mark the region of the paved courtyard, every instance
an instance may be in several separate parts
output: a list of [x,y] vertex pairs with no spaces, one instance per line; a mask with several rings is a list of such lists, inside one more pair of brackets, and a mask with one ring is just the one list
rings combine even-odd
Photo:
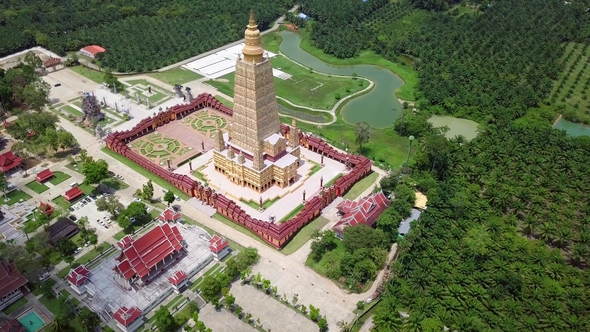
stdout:
[[[192,163],[193,170],[199,169],[213,189],[233,199],[250,215],[261,220],[270,220],[271,215],[278,221],[302,204],[304,190],[306,194],[306,200],[312,197],[319,191],[321,180],[325,185],[340,174],[346,172],[344,165],[334,160],[324,157],[325,166],[311,176],[312,169],[321,162],[321,155],[302,147],[301,152],[303,163],[298,169],[298,176],[296,182],[285,188],[274,186],[262,193],[257,192],[249,188],[240,186],[232,182],[219,172],[215,171],[212,160],[213,150],[196,158]],[[257,202],[260,196],[265,201],[280,197],[280,199],[262,212],[239,200],[242,199]],[[190,175],[190,170],[187,164],[174,171],[177,173]]]
[[[213,331],[234,332],[242,332],[257,331],[252,326],[240,320],[230,312],[224,309],[217,310],[211,305],[207,305],[201,309],[199,313],[199,320],[203,321],[204,324]],[[281,331],[280,329],[275,331]]]
[[93,310],[98,311],[110,309],[115,310],[122,306],[144,308],[148,307],[151,302],[159,298],[165,299],[170,294],[171,285],[167,279],[178,270],[182,270],[188,272],[192,270],[198,265],[207,262],[211,259],[212,255],[209,250],[207,241],[205,237],[206,232],[198,227],[185,228],[179,225],[179,229],[188,246],[186,247],[187,255],[178,261],[157,277],[148,284],[138,290],[125,285],[123,281],[119,277],[113,270],[117,263],[116,259],[117,255],[110,257],[91,270],[90,283],[88,287],[94,291],[97,295],[89,299],[89,305]]
[[[297,332],[304,331],[313,331],[317,330],[317,325],[309,319],[298,313],[272,297],[267,295],[253,286],[249,285],[242,285],[238,282],[233,284],[230,292],[235,296],[237,304],[241,306],[245,312],[252,314],[254,320],[259,319],[264,329],[270,329],[273,331]],[[291,296],[287,298],[291,301]]]
[[[100,85],[84,77],[69,69],[65,68],[66,69],[60,69],[54,72],[50,70],[49,74],[42,76],[43,80],[47,82],[51,87],[49,98],[53,103],[64,103],[70,100],[81,96],[81,91],[91,92],[91,91],[102,88]],[[62,85],[58,87],[54,86],[58,83]]]

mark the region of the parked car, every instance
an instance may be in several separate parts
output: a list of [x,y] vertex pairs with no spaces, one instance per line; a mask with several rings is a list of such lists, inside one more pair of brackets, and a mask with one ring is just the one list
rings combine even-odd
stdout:
[[141,199],[139,198],[134,198],[134,200],[132,201],[137,202],[141,202]]
[[123,176],[119,175],[117,175],[117,178],[120,180],[124,180]]
[[109,175],[111,176],[115,176],[115,173],[111,171],[108,171]]
[[61,85],[61,83],[58,83],[54,84],[54,87],[60,87]]
[[75,209],[74,208],[70,206],[68,209],[68,210],[73,212]]
[[85,247],[88,247],[90,244],[90,242],[86,242],[85,245]]
[[73,221],[76,221],[77,219],[78,218],[74,215],[70,215],[68,218]]
[[90,194],[89,197],[95,200],[96,198],[97,200],[97,196],[94,194]]
[[80,253],[83,249],[80,247],[78,247],[75,251],[74,255],[75,253],[75,255]]
[[50,273],[46,272],[45,272],[41,275],[40,275],[38,279],[42,282],[48,279],[49,279],[50,275]]

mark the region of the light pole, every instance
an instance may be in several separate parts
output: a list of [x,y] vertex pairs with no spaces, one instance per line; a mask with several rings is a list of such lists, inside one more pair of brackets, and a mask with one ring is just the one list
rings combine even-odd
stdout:
[[407,159],[405,164],[407,165],[409,161],[412,145],[413,140],[415,140],[415,137],[412,135],[411,135],[408,137],[409,141],[409,147],[408,152]]

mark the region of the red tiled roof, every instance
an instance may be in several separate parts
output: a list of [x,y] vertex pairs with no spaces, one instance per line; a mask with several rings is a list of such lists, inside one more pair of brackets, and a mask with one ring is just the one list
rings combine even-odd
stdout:
[[352,201],[346,200],[338,204],[337,208],[344,214],[340,220],[335,225],[332,229],[337,233],[342,234],[345,227],[352,226],[362,223],[371,226],[373,225],[378,217],[387,207],[389,202],[382,192],[376,194],[372,194],[363,198],[358,201]]
[[17,270],[15,264],[7,261],[0,261],[0,298],[23,286],[27,284],[27,279]]
[[220,252],[229,245],[229,244],[226,239],[217,235],[215,235],[209,240],[210,246],[209,244],[209,249],[216,254]]
[[2,172],[6,172],[11,170],[17,167],[21,164],[22,160],[21,158],[17,156],[11,151],[8,151],[1,155],[0,156],[0,171]]
[[126,235],[125,237],[120,240],[117,244],[121,249],[126,249],[130,246],[133,241],[132,237],[130,235]]
[[130,308],[128,309],[127,307],[123,306],[116,311],[113,316],[120,324],[126,327],[128,326],[136,320],[142,313],[142,312],[139,308],[135,307]]
[[38,182],[42,182],[54,176],[54,175],[50,169],[46,169],[37,174],[36,179]]
[[83,266],[79,266],[79,267],[70,270],[70,271],[66,278],[69,281],[74,285],[76,286],[80,286],[85,283],[88,278],[90,271]]
[[50,67],[55,65],[63,63],[62,62],[60,58],[57,58],[51,57],[43,63],[45,67]]
[[103,47],[96,45],[90,45],[83,48],[81,49],[91,54],[95,55],[106,51]]
[[181,215],[180,213],[174,211],[174,209],[170,207],[168,207],[160,214],[158,218],[162,221],[164,222],[168,222],[172,221],[173,222],[179,219],[180,219]]
[[183,238],[176,226],[170,226],[168,223],[163,225],[158,225],[140,238],[124,244],[126,246],[121,255],[122,261],[117,265],[116,270],[126,279],[130,279],[134,274],[141,278],[147,275],[154,266],[162,261],[163,259],[171,254],[178,252],[183,248],[181,242]]
[[16,319],[11,319],[13,320],[7,320],[1,323],[0,324],[0,332],[25,332],[25,329],[23,325]]
[[169,282],[176,286],[177,286],[181,283],[187,278],[187,274],[183,271],[176,271],[172,277],[168,278]]
[[67,201],[70,201],[78,197],[83,194],[82,190],[78,187],[74,187],[66,192],[63,196]]

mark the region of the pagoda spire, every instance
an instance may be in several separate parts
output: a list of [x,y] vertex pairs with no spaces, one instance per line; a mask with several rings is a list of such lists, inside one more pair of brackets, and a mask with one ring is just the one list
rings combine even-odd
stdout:
[[253,10],[250,11],[249,23],[245,32],[245,45],[242,51],[244,58],[244,62],[254,63],[261,62],[263,58],[264,49],[262,47],[260,31],[258,30],[258,26],[255,18]]

